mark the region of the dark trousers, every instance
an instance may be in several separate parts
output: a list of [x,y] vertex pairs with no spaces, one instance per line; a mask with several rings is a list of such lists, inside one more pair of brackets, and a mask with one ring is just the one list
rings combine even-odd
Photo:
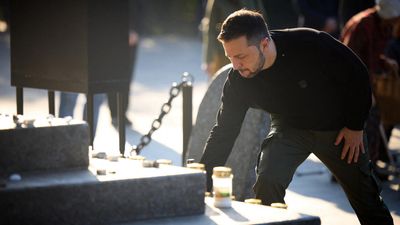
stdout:
[[[134,73],[136,61],[137,51],[138,46],[137,44],[133,46],[130,46],[129,59],[130,57],[129,68],[129,72],[132,73],[127,75],[129,79],[128,80],[125,84],[120,91],[124,96],[124,98],[122,104],[122,108],[123,116],[126,117],[126,113],[128,109],[130,93],[130,87],[131,83],[134,78]],[[112,92],[107,94],[108,99],[108,103],[112,119],[113,118],[117,118],[118,113],[117,108],[118,108],[117,99],[117,94],[114,92]]]
[[[266,205],[277,202],[284,203],[285,191],[291,181],[297,167],[312,153],[313,153],[328,167],[344,190],[351,205],[355,211],[361,224],[365,225],[382,224],[394,224],[389,211],[380,196],[380,187],[378,181],[372,171],[368,153],[360,155],[357,163],[347,164],[347,160],[341,160],[342,145],[336,146],[334,144],[338,131],[313,131],[290,128],[274,127],[271,131],[267,138],[263,143],[257,168],[257,178],[254,188],[257,197]],[[365,137],[364,146],[367,146]]]

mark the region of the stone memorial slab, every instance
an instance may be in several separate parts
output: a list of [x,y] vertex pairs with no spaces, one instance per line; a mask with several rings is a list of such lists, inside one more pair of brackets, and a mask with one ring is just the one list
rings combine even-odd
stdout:
[[87,168],[89,164],[88,150],[89,142],[89,132],[88,125],[83,121],[77,121],[68,125],[51,125],[36,127],[32,126],[26,127],[0,129],[0,141],[1,145],[0,150],[0,170],[3,176],[12,173],[18,173],[26,171],[34,171],[60,169],[73,168]]
[[[6,181],[6,187],[0,187],[0,224],[15,225],[26,224],[37,225],[86,225],[90,224],[97,225],[137,221],[147,219],[204,214],[205,206],[204,200],[205,180],[205,174],[196,170],[180,167],[163,165],[158,168],[144,168],[127,159],[122,159],[116,162],[100,159],[95,159],[87,170],[68,170],[52,172],[21,173],[22,178],[19,182]],[[99,168],[105,169],[105,175],[96,175]]]
[[[249,109],[244,120],[240,133],[235,143],[231,154],[226,164],[227,166],[232,168],[234,176],[233,183],[233,193],[237,200],[242,200],[249,198],[254,197],[252,186],[255,181],[255,166],[261,143],[266,136],[269,130],[269,123],[270,121],[268,113],[261,110],[253,109]],[[216,76],[210,85],[199,107],[196,122],[192,130],[188,148],[188,153],[187,158],[192,158],[196,161],[200,161],[204,147],[210,131],[215,123],[218,110],[221,103],[221,97],[223,86],[228,75],[229,70],[233,67],[229,64],[219,70]]]

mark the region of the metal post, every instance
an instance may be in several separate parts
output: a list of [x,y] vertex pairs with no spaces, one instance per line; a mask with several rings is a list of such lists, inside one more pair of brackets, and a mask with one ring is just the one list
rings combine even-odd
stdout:
[[48,98],[49,114],[56,116],[55,115],[55,92],[51,90],[48,90]]
[[182,165],[186,164],[185,163],[185,160],[188,149],[189,140],[193,124],[192,121],[192,94],[193,90],[191,82],[186,82],[182,87],[182,94],[183,102],[182,100],[183,110],[183,114],[182,112],[183,118],[183,142],[182,161]]
[[93,115],[94,109],[93,111],[94,106],[93,101],[94,96],[92,92],[88,92],[86,95],[87,103],[87,121],[89,126],[89,130],[90,144],[92,147],[93,150],[94,148],[93,144],[94,140],[94,122]]
[[124,98],[126,97],[123,92],[117,92],[117,105],[118,121],[119,139],[119,149],[122,156],[124,156],[125,146],[125,136],[126,138],[125,131],[125,117],[123,107]]
[[17,86],[16,89],[16,94],[17,110],[17,114],[21,114],[22,116],[23,112],[23,88]]

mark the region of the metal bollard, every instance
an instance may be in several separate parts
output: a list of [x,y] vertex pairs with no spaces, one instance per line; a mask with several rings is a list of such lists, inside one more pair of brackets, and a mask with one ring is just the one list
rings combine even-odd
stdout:
[[182,112],[183,118],[183,142],[182,161],[182,165],[186,164],[185,163],[185,160],[188,149],[188,145],[191,132],[193,124],[192,121],[192,94],[193,90],[192,83],[190,82],[186,82],[182,87],[182,98],[183,114]]

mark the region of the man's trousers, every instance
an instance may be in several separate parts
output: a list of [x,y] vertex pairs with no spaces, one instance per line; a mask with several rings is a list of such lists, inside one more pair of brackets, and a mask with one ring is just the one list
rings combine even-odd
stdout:
[[290,128],[274,127],[263,143],[257,166],[257,179],[253,188],[256,194],[256,198],[262,199],[263,204],[268,205],[275,202],[284,203],[285,191],[291,181],[297,167],[313,152],[330,170],[344,190],[351,205],[355,211],[361,224],[365,225],[370,224],[394,224],[389,211],[380,196],[380,187],[378,181],[373,173],[367,150],[367,146],[366,137],[364,140],[365,154],[361,153],[357,163],[347,164],[347,157],[342,161],[340,157],[342,152],[343,142],[337,146],[333,145],[339,132],[340,131],[315,131]]

